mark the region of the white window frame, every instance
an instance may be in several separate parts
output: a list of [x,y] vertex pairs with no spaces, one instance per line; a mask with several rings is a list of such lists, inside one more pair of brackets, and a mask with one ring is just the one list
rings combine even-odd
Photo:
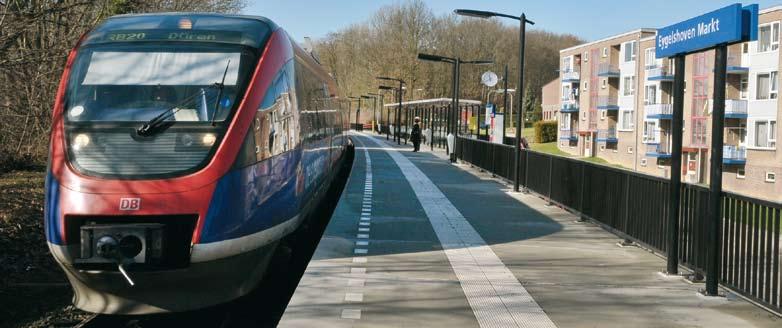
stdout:
[[607,78],[603,78],[601,81],[601,89],[605,89],[607,86]]
[[655,53],[655,49],[656,48],[652,47],[651,48],[647,48],[644,50],[645,52],[644,58],[645,68],[648,69],[652,68],[656,66],[657,66]]
[[562,87],[562,99],[565,100],[571,100],[571,96],[572,90],[571,86],[568,84],[563,84]]
[[[643,143],[654,143],[658,142],[658,132],[659,122],[655,120],[648,120],[644,122],[643,135],[642,137]],[[649,128],[649,124],[653,126],[652,128]]]
[[571,120],[570,113],[561,113],[562,118],[560,124],[560,129],[563,131],[570,131],[571,129]]
[[[650,85],[645,85],[644,90],[644,104],[656,104],[657,102],[657,95],[660,90],[660,89],[657,84],[648,84]],[[649,99],[649,89],[651,89],[652,88],[655,90],[653,99]]]
[[[618,119],[617,130],[622,131],[632,131],[634,128],[634,110],[630,109],[620,109]],[[630,114],[630,118],[631,119],[627,120],[629,126],[625,126],[624,123],[625,121],[624,116],[625,116]]]
[[[758,25],[758,31],[757,52],[762,53],[778,51],[779,47],[779,43],[780,25],[779,21],[762,24]],[[764,41],[762,29],[769,28],[769,39]],[[762,49],[765,42],[768,42],[767,49]]]
[[[636,42],[634,41],[631,41],[623,43],[623,48],[624,52],[622,57],[623,61],[623,62],[628,63],[635,61],[637,56],[637,49]],[[629,60],[628,57],[628,50],[629,52]]]
[[765,182],[771,183],[775,183],[776,177],[776,173],[774,172],[769,171],[765,172]]
[[622,81],[623,85],[623,96],[631,96],[635,95],[635,77],[634,75],[632,76],[625,76]]
[[642,158],[640,162],[640,165],[644,167],[648,166],[647,165],[647,160],[646,158]]
[[746,177],[746,172],[744,168],[738,168],[736,174],[736,178],[739,179],[745,179]]
[[632,146],[628,146],[627,149],[627,153],[632,154],[634,153],[634,150]]
[[586,50],[583,54],[583,60],[584,62],[588,62],[589,58],[589,52],[587,51]]
[[601,120],[605,120],[607,116],[607,110],[601,110],[600,117]]
[[[761,119],[753,122],[752,125],[753,130],[752,137],[752,148],[759,149],[768,150],[772,150],[776,149],[777,133],[777,121],[773,119]],[[766,146],[760,146],[758,143],[758,138],[757,134],[758,126],[761,122],[767,125],[767,133]]]
[[588,91],[588,81],[584,81],[583,84],[583,89],[584,91]]
[[[778,71],[766,71],[764,72],[758,72],[755,76],[755,100],[776,100],[778,97]],[[764,95],[759,94],[760,87],[759,78],[764,75],[768,75],[769,86],[768,87],[768,94]]]
[[749,87],[748,81],[749,83],[748,78],[744,77],[742,77],[740,81],[739,88],[740,95],[740,99],[745,100],[749,99],[749,94],[748,85]]
[[603,47],[602,52],[602,57],[604,58],[608,57],[608,47]]

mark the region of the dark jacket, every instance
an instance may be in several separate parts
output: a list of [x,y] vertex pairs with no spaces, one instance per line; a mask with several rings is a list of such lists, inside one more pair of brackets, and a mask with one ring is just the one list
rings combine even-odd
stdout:
[[414,124],[411,131],[410,137],[411,141],[416,142],[420,142],[421,140],[421,132],[420,125],[418,124]]

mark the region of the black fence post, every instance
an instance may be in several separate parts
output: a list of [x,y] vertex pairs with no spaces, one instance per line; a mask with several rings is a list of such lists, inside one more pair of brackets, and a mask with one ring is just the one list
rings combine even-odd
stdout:
[[684,98],[684,79],[685,55],[676,55],[674,59],[675,71],[674,75],[673,96],[673,115],[671,125],[672,129],[671,134],[672,137],[670,195],[668,217],[667,246],[667,274],[674,275],[678,275],[679,233],[679,225],[681,182],[682,135],[682,130]]
[[718,295],[718,291],[720,259],[720,234],[721,224],[722,172],[724,124],[725,90],[726,85],[727,45],[723,44],[716,47],[715,55],[713,100],[710,175],[710,189],[707,214],[708,240],[706,279],[706,294],[712,296]]

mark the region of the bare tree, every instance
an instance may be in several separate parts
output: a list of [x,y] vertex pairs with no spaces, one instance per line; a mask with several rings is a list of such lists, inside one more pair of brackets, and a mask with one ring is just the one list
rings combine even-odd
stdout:
[[0,132],[0,172],[23,165],[45,163],[51,119],[51,110],[65,60],[71,48],[80,36],[109,16],[117,14],[166,11],[196,11],[236,13],[244,7],[244,0],[168,0],[164,1],[142,0],[114,0],[108,1],[86,0],[7,0],[0,2]]

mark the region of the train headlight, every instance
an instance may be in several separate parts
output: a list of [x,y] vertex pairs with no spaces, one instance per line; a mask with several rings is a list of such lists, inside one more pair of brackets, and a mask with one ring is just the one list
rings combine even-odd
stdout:
[[202,141],[203,145],[208,146],[213,146],[216,141],[216,137],[215,135],[211,133],[208,133],[203,136]]
[[72,148],[77,151],[82,149],[90,144],[90,137],[85,134],[79,134],[74,137],[72,145]]

